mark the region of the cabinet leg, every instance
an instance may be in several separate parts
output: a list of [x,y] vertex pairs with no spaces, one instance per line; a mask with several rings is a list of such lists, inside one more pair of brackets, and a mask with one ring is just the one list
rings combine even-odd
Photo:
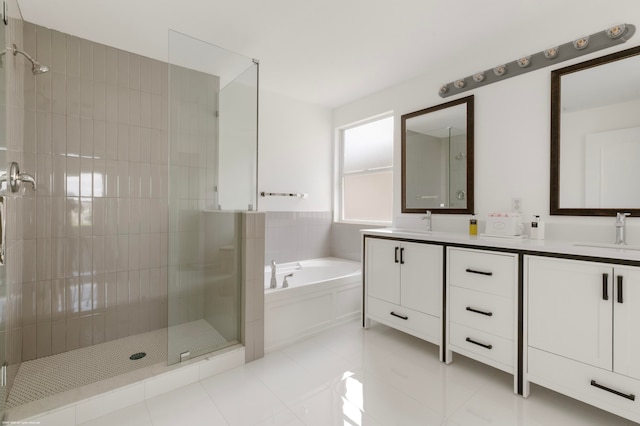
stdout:
[[363,328],[368,329],[370,328],[370,324],[371,320],[365,316],[364,318],[363,316]]
[[[521,396],[525,398],[526,398],[529,396],[530,392],[530,382],[527,380],[523,380],[522,392]],[[516,385],[515,383],[514,388],[515,393],[517,393],[517,383]]]
[[444,356],[444,360],[443,360],[446,364],[450,364],[452,362],[453,358],[453,352],[449,350],[446,350]]

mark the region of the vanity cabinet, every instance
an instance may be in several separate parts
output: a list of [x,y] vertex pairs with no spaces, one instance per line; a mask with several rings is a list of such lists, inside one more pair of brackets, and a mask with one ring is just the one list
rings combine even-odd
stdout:
[[527,300],[527,350],[528,364],[526,379],[636,421],[640,421],[640,296],[640,268],[587,261],[526,256],[525,260]]
[[447,362],[451,362],[451,352],[456,352],[512,374],[515,372],[515,356],[517,352],[516,321],[518,263],[516,254],[470,249],[447,247],[447,299],[448,303],[447,318]]
[[442,341],[441,336],[443,247],[439,245],[378,238],[365,238],[365,325],[372,319],[439,345]]

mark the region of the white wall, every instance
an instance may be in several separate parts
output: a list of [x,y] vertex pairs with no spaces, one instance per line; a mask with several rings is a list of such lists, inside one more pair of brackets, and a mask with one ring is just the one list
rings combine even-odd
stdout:
[[314,105],[264,90],[260,90],[259,144],[258,151],[258,192],[306,193],[309,197],[304,199],[287,197],[258,197],[258,207],[259,211],[328,211],[332,209],[333,167],[333,131],[331,110],[325,107]]
[[[445,70],[438,70],[363,98],[334,110],[334,127],[339,127],[393,109],[395,119],[394,142],[394,225],[420,227],[419,215],[401,214],[400,160],[401,156],[400,131],[400,115],[436,105],[471,94],[475,95],[475,211],[482,220],[488,212],[510,210],[512,198],[521,198],[524,217],[539,214],[547,223],[547,238],[610,240],[614,234],[613,218],[549,216],[550,134],[550,70],[632,47],[640,44],[640,36],[636,35],[630,41],[622,45],[496,83],[446,99],[439,98],[437,91],[442,84],[486,68],[485,64],[468,63],[462,60],[455,66]],[[466,232],[469,217],[458,215],[434,215],[434,229]],[[640,221],[632,218],[629,222],[629,240],[640,243]],[[623,15],[623,21],[636,23],[640,21],[640,7]],[[504,57],[505,63],[516,58]],[[602,22],[603,29],[612,23]],[[566,39],[558,39],[558,44],[565,43]]]

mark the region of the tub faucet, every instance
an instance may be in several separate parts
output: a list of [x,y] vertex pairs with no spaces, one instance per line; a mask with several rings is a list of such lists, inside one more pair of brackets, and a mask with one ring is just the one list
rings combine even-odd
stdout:
[[616,215],[616,220],[615,224],[616,230],[616,238],[615,245],[626,245],[626,217],[631,215],[627,213],[618,212]]
[[277,288],[276,274],[276,270],[277,266],[275,260],[272,260],[271,263],[271,271],[270,288],[273,289]]
[[432,213],[430,210],[426,210],[426,215],[420,219],[422,220],[426,220],[426,231],[431,232],[432,230]]
[[295,274],[291,273],[287,275],[286,274],[283,280],[282,288],[288,288],[288,282],[287,278],[289,278],[293,276]]

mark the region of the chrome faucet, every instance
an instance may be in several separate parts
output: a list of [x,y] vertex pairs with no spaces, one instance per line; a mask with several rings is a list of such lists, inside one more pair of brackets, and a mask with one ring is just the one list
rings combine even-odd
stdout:
[[426,231],[431,232],[432,230],[432,213],[430,210],[426,210],[426,216],[422,217],[421,220],[426,220]]
[[276,270],[277,266],[275,260],[272,260],[271,263],[271,271],[270,288],[273,289],[277,288],[276,274]]
[[288,288],[288,282],[287,278],[289,278],[293,276],[295,274],[291,273],[287,275],[286,274],[283,280],[282,288]]
[[626,222],[625,218],[631,214],[627,213],[618,212],[616,215],[616,220],[615,224],[616,230],[616,238],[615,245],[626,245]]

